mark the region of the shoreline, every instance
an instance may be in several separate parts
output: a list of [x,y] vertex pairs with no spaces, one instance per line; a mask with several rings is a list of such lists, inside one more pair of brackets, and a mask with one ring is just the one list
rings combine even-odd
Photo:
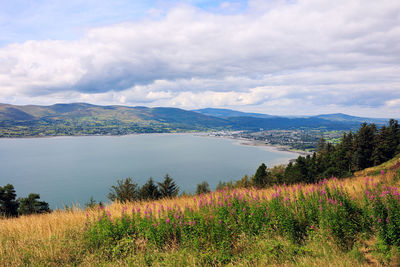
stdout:
[[198,135],[207,137],[216,138],[229,139],[234,141],[239,145],[251,146],[263,148],[267,148],[270,150],[280,152],[284,152],[303,156],[312,155],[312,152],[309,152],[297,150],[293,150],[286,146],[278,145],[273,145],[267,144],[262,141],[254,140],[243,138],[237,138],[230,136],[211,136],[206,133],[203,133],[203,135]]

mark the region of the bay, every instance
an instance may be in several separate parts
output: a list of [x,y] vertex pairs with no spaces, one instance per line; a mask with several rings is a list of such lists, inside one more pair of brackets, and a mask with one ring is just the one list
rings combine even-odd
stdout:
[[193,193],[197,184],[206,180],[214,190],[219,181],[238,180],[246,174],[250,175],[254,173],[259,165],[264,162],[269,167],[282,163],[286,163],[291,159],[296,158],[297,154],[289,152],[277,151],[268,147],[247,146],[241,145],[235,140],[201,136],[190,134],[141,134],[143,135],[111,136],[62,137],[43,138],[0,139],[0,186],[10,183],[15,187],[18,197],[24,197],[31,193],[39,193],[42,200],[47,201],[53,209],[62,208],[66,205],[77,204],[83,205],[93,196],[95,200],[106,202],[110,186],[115,184],[118,179],[131,177],[141,186],[149,177],[153,177],[155,181],[162,181],[163,177],[167,173],[174,179],[182,191]]

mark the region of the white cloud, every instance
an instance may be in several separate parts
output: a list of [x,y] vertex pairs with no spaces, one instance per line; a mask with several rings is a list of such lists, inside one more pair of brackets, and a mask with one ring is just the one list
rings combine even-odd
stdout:
[[[399,110],[389,101],[400,98],[400,29],[400,2],[387,0],[377,1],[368,0],[336,1],[304,0],[294,1],[267,1],[253,0],[248,2],[248,10],[230,15],[209,12],[186,5],[166,10],[150,10],[150,14],[165,14],[156,18],[89,29],[81,39],[74,41],[30,41],[0,48],[0,101],[16,103],[48,103],[55,99],[61,102],[86,101],[102,104],[130,104],[165,105],[192,108],[212,106],[240,108],[244,110],[270,108],[283,113],[299,110],[304,106],[313,107],[316,113],[329,107],[344,110],[351,106],[353,111],[360,113],[375,110],[376,115],[387,111],[392,116],[400,116]],[[226,9],[238,7],[227,2],[220,5]]]

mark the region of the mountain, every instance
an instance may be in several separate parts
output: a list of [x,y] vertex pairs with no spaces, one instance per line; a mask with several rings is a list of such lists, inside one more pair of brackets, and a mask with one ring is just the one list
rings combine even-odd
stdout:
[[253,113],[249,113],[228,109],[209,108],[206,108],[202,109],[192,110],[192,111],[200,113],[206,115],[223,118],[236,117],[246,117],[265,118],[270,118],[277,117],[279,116],[267,115],[269,114]]
[[243,129],[248,130],[257,131],[261,129],[266,130],[280,129],[281,130],[289,129],[310,128],[316,129],[315,128],[331,130],[356,130],[359,126],[359,122],[348,122],[332,121],[319,118],[287,118],[283,117],[267,118],[243,117],[230,117],[228,121],[232,122],[234,128],[239,129]]
[[315,116],[310,116],[313,118],[317,118],[331,121],[344,122],[354,122],[363,123],[363,122],[379,124],[379,125],[387,123],[388,119],[380,118],[369,118],[353,116],[341,113],[336,113],[334,114],[323,114]]
[[329,114],[306,117],[282,117],[256,113],[249,113],[226,109],[215,109],[211,108],[192,111],[167,107],[158,107],[152,108],[140,106],[133,107],[116,105],[108,106],[102,106],[83,103],[73,103],[69,104],[57,104],[49,106],[27,105],[21,106],[6,104],[0,104],[0,137],[50,136],[55,135],[118,135],[134,133],[148,133],[202,131],[213,130],[248,130],[252,131],[278,129],[296,129],[303,128],[335,130],[356,130],[363,121],[383,124],[386,120],[356,117],[343,114]]
[[26,136],[49,135],[100,135],[109,134],[116,135],[134,133],[164,132],[204,131],[208,129],[218,129],[229,128],[232,124],[228,121],[220,118],[209,116],[194,112],[176,108],[156,107],[158,108],[120,106],[101,106],[84,103],[73,103],[71,104],[57,104],[49,106],[40,106],[32,105],[20,106],[5,104],[0,104],[0,136]]

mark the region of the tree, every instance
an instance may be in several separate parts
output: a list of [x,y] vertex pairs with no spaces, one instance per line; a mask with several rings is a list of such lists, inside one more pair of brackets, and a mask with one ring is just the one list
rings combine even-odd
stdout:
[[103,207],[103,205],[101,201],[97,203],[97,202],[94,198],[92,195],[87,203],[85,203],[85,208],[88,209],[92,209],[96,207],[96,206],[101,207]]
[[47,213],[51,212],[50,208],[48,203],[43,201],[37,201],[40,199],[40,195],[35,193],[30,193],[27,198],[21,198],[19,199],[20,205],[18,211],[19,214],[26,214],[24,215],[32,214],[36,214]]
[[138,187],[137,183],[133,183],[133,182],[132,178],[126,178],[123,180],[118,180],[116,185],[111,186],[109,194],[106,196],[112,201],[118,201],[122,203],[133,201],[138,199]]
[[235,186],[232,181],[227,182],[219,181],[216,187],[216,191],[223,190],[227,188],[233,188],[235,187],[237,182],[235,182]]
[[10,184],[5,185],[7,186],[1,187],[0,188],[0,215],[3,216],[10,217],[14,216],[18,216],[18,211],[19,203],[16,199],[16,193],[14,187]]
[[211,191],[209,185],[206,181],[203,181],[203,182],[197,185],[196,194],[197,195],[208,193]]
[[253,178],[250,179],[248,176],[249,175],[245,175],[239,180],[235,181],[232,187],[237,188],[247,188],[251,187],[252,183],[252,180]]
[[355,156],[354,161],[355,159],[355,171],[360,170],[369,167],[373,166],[373,152],[375,148],[375,135],[377,130],[375,124],[371,124],[363,123],[361,127],[355,137],[355,143],[356,147]]
[[270,181],[269,182],[270,175],[269,171],[268,171],[266,166],[263,162],[258,168],[252,180],[253,183],[255,187],[262,188],[268,185]]
[[150,200],[155,200],[160,198],[161,197],[161,193],[159,191],[157,186],[154,182],[152,177],[150,177],[148,181],[140,188],[139,193],[139,198],[145,200],[152,199]]
[[173,180],[167,173],[164,178],[164,181],[160,183],[160,181],[158,184],[160,193],[162,198],[168,197],[172,197],[177,196],[179,192],[179,188],[178,187]]

